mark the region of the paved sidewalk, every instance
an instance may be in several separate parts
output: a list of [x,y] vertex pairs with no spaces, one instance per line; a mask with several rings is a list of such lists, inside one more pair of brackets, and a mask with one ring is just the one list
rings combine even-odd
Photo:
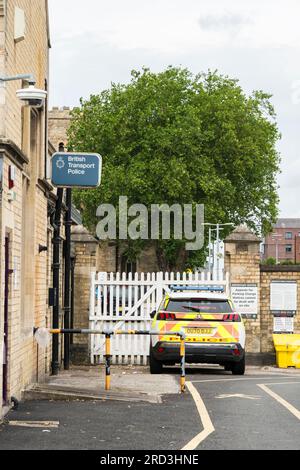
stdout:
[[26,400],[35,399],[60,399],[75,400],[79,398],[86,399],[110,399],[126,401],[147,401],[151,403],[162,403],[162,394],[176,394],[180,393],[179,380],[179,370],[175,369],[173,374],[151,375],[148,367],[138,366],[111,366],[111,389],[109,392],[105,391],[105,370],[104,366],[97,366],[95,367],[72,367],[70,371],[63,371],[57,376],[50,377],[46,383],[33,386],[30,390],[25,390],[24,397]]
[[[152,403],[161,403],[163,395],[180,394],[179,379],[180,371],[178,367],[164,369],[165,373],[158,375],[151,375],[148,367],[142,366],[118,366],[116,365],[111,367],[111,391],[105,391],[105,370],[104,366],[96,366],[92,367],[86,366],[73,366],[70,371],[61,371],[58,376],[50,377],[45,384],[38,384],[29,389],[24,392],[24,399],[27,400],[107,400],[134,401],[138,402],[142,401]],[[275,367],[267,367],[247,366],[246,375],[255,373],[256,375],[265,374],[275,375],[279,374],[288,376],[292,375],[300,377],[300,369],[288,368],[290,369],[279,369]],[[187,380],[193,380],[194,376],[200,374],[219,374],[224,375],[224,369],[219,366],[210,366],[200,365],[198,366],[187,366],[186,372],[187,376]]]

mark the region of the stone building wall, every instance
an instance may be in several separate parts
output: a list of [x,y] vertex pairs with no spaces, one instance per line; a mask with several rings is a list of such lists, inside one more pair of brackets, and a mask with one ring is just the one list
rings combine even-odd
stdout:
[[57,151],[59,147],[59,144],[63,143],[67,149],[68,138],[67,137],[67,131],[70,125],[71,119],[71,110],[69,107],[57,108],[59,107],[54,107],[49,110],[49,139]]
[[[39,246],[47,246],[48,196],[52,189],[45,180],[46,174],[47,144],[45,116],[44,110],[34,110],[21,104],[15,92],[26,85],[20,80],[4,83],[0,90],[0,157],[3,167],[0,209],[1,214],[0,241],[0,287],[0,416],[2,411],[2,381],[3,370],[2,363],[4,316],[4,287],[5,283],[4,260],[5,239],[9,237],[10,274],[9,279],[8,314],[8,367],[7,402],[13,396],[20,398],[23,389],[35,381],[44,379],[47,367],[44,354],[38,349],[33,337],[33,326],[45,326],[47,313],[46,252],[40,253]],[[23,73],[33,74],[37,81],[37,87],[44,89],[48,86],[49,50],[48,9],[46,0],[11,0],[0,2],[0,73],[4,76],[13,76]],[[25,17],[25,37],[15,39],[15,8],[23,9]],[[14,188],[10,191],[8,185],[9,168],[15,171]]]

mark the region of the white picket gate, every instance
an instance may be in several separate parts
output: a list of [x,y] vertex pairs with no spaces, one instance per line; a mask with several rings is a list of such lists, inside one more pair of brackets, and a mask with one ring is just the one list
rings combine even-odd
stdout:
[[[229,279],[226,274],[222,280],[215,281],[211,280],[208,272],[195,273],[197,274],[177,273],[137,273],[133,276],[119,273],[92,273],[91,279],[89,327],[94,330],[111,330],[122,329],[127,331],[132,329],[149,330],[151,326],[151,312],[158,308],[166,292],[170,292],[170,287],[175,284],[184,286],[201,285],[212,284],[225,286],[229,290]],[[149,352],[150,341],[149,337],[136,335],[128,336],[112,336],[112,364],[147,364]],[[92,335],[90,339],[90,357],[92,365],[104,362],[105,346],[105,338],[100,335]]]

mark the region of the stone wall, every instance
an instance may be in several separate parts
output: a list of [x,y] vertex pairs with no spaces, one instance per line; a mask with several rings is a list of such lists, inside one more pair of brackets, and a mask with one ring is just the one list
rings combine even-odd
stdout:
[[270,309],[270,286],[272,281],[296,281],[297,285],[297,298],[298,310],[294,320],[295,333],[300,333],[300,266],[261,266],[260,288],[261,294],[260,310],[261,332],[261,353],[268,353],[274,351],[272,338],[273,328],[273,315]]
[[[259,250],[260,240],[250,231],[245,227],[238,227],[225,241],[225,271],[230,273],[230,280],[232,284],[256,284],[258,287],[258,304],[260,293],[260,259]],[[259,316],[254,320],[245,319],[246,335],[246,348],[249,353],[261,353],[261,347],[260,341],[261,331],[260,320]]]
[[256,319],[245,319],[247,338],[246,346],[248,359],[251,362],[268,363],[275,363],[275,352],[273,342],[273,336],[274,316],[270,308],[270,286],[272,281],[296,281],[298,286],[298,309],[294,321],[295,333],[300,333],[300,266],[265,266],[260,264],[260,258],[259,249],[260,241],[247,227],[243,226],[236,229],[225,241],[225,269],[230,275],[231,283],[252,284],[256,284],[258,288],[258,314]]
[[[240,226],[225,241],[225,269],[230,275],[231,284],[245,284],[256,285],[258,290],[258,314],[256,318],[248,318],[244,320],[247,338],[246,342],[247,360],[249,364],[275,364],[275,354],[273,342],[273,326],[274,316],[270,309],[270,283],[275,280],[296,281],[298,285],[298,301],[299,309],[295,318],[295,332],[300,333],[300,266],[261,266],[259,251],[260,241],[246,226]],[[88,318],[91,271],[100,271],[115,272],[115,245],[104,242],[100,243],[92,237],[88,233],[83,227],[78,227],[73,235],[73,248],[76,258],[75,277],[76,281],[75,294],[75,327],[82,328],[87,328],[89,324]],[[88,362],[88,338],[79,336],[74,339],[73,356],[76,362]],[[154,254],[153,250],[143,252],[140,262],[141,272],[151,272],[155,270]],[[109,253],[109,257],[105,258],[105,253]]]

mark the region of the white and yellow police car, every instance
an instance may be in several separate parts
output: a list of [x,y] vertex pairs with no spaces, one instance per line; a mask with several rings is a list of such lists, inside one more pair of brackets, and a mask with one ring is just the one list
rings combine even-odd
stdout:
[[169,334],[184,330],[186,337],[186,363],[192,363],[219,364],[235,375],[243,375],[245,371],[245,327],[241,316],[236,310],[230,296],[226,293],[224,288],[217,286],[195,286],[189,287],[173,286],[170,293],[165,296],[157,312],[152,313],[152,330],[158,334],[151,337],[150,352],[150,370],[152,374],[158,374],[162,372],[163,365],[173,365],[180,362],[180,341],[178,336],[173,336]]

